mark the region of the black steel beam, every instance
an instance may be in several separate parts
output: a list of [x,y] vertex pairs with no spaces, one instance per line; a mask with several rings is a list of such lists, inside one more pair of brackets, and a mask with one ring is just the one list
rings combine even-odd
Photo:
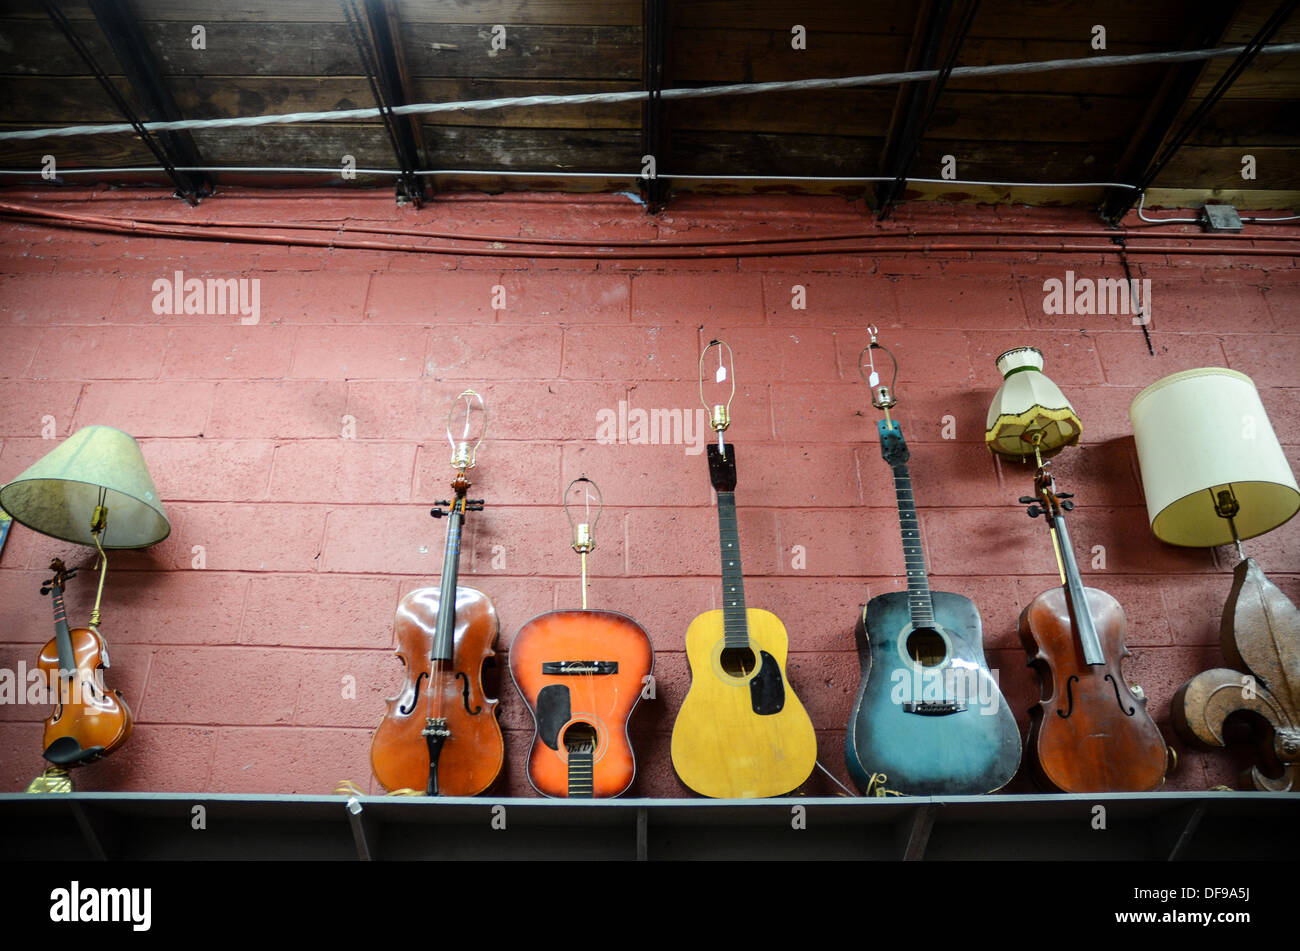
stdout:
[[[1173,128],[1210,61],[1170,65],[1110,178],[1115,182],[1135,183],[1145,178],[1155,162],[1162,145],[1169,137]],[[1241,7],[1239,3],[1204,4],[1204,16],[1190,26],[1180,39],[1180,49],[1204,49],[1218,46]],[[1110,189],[1103,198],[1101,212],[1102,219],[1111,224],[1118,222],[1132,207],[1140,193],[1127,189]]]
[[180,196],[193,206],[201,198],[212,193],[212,182],[206,175],[179,171],[176,166],[197,167],[205,164],[191,136],[185,132],[165,132],[155,137],[144,128],[145,121],[179,121],[183,117],[162,80],[161,75],[131,13],[122,0],[89,0],[89,6],[109,43],[137,100],[148,116],[142,120],[86,46],[55,3],[43,0],[45,11],[64,34],[113,102],[166,171]]
[[[890,176],[890,181],[879,184],[876,189],[876,205],[879,219],[887,218],[894,203],[904,191],[905,183],[924,135],[979,5],[979,0],[964,0],[940,67],[940,74],[928,84],[908,83],[902,91],[885,144],[882,175]],[[912,49],[919,49],[915,64],[909,64],[908,69],[934,69],[940,62],[940,54],[953,10],[952,0],[934,0],[918,20]]]
[[642,156],[652,156],[654,163],[655,177],[642,177],[639,182],[649,213],[657,213],[666,206],[668,194],[667,181],[656,176],[663,170],[668,148],[668,140],[664,104],[660,95],[665,86],[666,74],[665,65],[668,22],[666,0],[643,0],[643,84],[651,96],[642,106],[641,138]]
[[342,7],[355,41],[362,64],[402,173],[397,185],[398,197],[422,206],[425,196],[425,190],[416,173],[421,164],[422,146],[418,123],[392,114],[392,108],[411,102],[405,84],[397,33],[399,26],[396,10],[384,0],[365,0],[360,9],[356,0],[341,0]]

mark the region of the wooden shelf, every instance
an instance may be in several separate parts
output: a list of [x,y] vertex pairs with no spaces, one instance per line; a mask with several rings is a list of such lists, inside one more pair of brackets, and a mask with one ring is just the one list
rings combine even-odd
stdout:
[[510,798],[345,797],[146,793],[0,794],[0,839],[10,860],[355,859],[729,859],[967,859],[1250,860],[1293,859],[1300,850],[1300,794],[1171,792],[1160,794],[1122,794],[860,799],[678,800],[646,799],[575,801]]

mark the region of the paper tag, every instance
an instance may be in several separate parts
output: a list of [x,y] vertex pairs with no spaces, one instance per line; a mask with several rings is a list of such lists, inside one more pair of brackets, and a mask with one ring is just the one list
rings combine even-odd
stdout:
[[720,365],[715,375],[715,382],[720,383],[725,381],[727,375],[725,366]]
[[873,387],[877,386],[879,383],[879,374],[873,370],[869,376],[869,385]]

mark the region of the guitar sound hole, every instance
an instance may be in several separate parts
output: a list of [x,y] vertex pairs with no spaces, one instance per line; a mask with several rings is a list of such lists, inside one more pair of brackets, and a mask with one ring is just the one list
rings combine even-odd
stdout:
[[593,753],[596,745],[597,735],[594,727],[585,722],[577,721],[570,725],[564,732],[563,741],[566,751],[573,753]]
[[934,667],[942,663],[946,656],[946,646],[942,636],[932,629],[917,629],[910,634],[906,644],[909,656],[915,661],[925,667]]
[[724,672],[733,677],[745,677],[755,668],[756,660],[753,652],[749,647],[743,648],[725,648],[721,653],[719,661]]

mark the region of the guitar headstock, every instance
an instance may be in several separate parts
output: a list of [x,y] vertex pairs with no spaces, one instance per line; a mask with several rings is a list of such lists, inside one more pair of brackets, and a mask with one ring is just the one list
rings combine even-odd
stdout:
[[730,444],[725,445],[725,458],[719,451],[717,446],[710,444],[706,447],[711,482],[714,489],[719,492],[734,492],[737,481],[734,446]]
[[891,467],[895,467],[906,464],[910,456],[905,440],[901,431],[901,426],[896,420],[891,423],[884,420],[878,420],[877,424],[881,442],[881,453],[883,458]]

